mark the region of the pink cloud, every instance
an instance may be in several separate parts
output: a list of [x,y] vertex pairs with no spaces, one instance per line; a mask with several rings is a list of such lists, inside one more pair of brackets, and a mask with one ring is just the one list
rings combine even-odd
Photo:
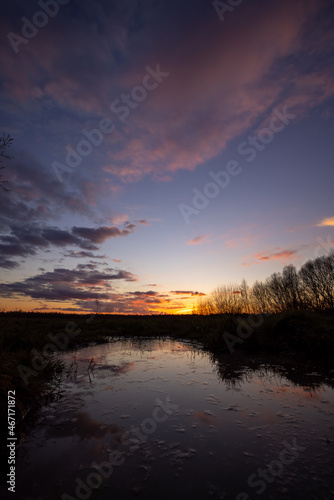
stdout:
[[187,245],[197,245],[203,243],[206,239],[206,235],[201,235],[192,239],[187,242]]
[[128,215],[124,213],[115,213],[110,219],[111,222],[116,225],[119,225],[128,221],[129,219]]
[[151,226],[150,222],[149,222],[145,219],[141,219],[137,221],[136,222],[136,223],[146,226]]
[[277,252],[273,252],[269,253],[263,252],[256,254],[253,256],[259,261],[265,261],[278,260],[282,262],[285,262],[296,256],[297,252],[297,250],[280,250]]
[[[245,24],[235,40],[233,33],[228,33],[222,51],[220,36],[216,34],[211,36],[207,47],[193,47],[197,57],[185,68],[184,63],[187,47],[181,48],[172,60],[166,53],[166,62],[160,66],[171,75],[148,100],[140,113],[133,113],[126,134],[126,147],[115,153],[111,152],[108,171],[130,182],[138,180],[147,175],[152,175],[158,180],[163,179],[166,172],[174,172],[180,169],[193,170],[198,165],[220,153],[230,141],[253,125],[255,118],[264,113],[270,116],[273,106],[287,105],[299,118],[310,109],[334,94],[334,85],[329,70],[308,75],[303,75],[292,69],[284,73],[270,74],[278,60],[299,51],[303,25],[309,14],[314,12],[314,4],[301,12],[296,4],[275,5],[270,24],[266,10],[257,20],[256,35],[252,23]],[[282,89],[289,87],[290,91],[281,101]],[[137,78],[137,68],[132,75]],[[187,84],[191,74],[191,85]]]
[[[165,182],[171,180],[172,174],[181,169],[194,170],[197,166],[219,154],[231,140],[241,135],[254,126],[260,115],[270,116],[273,107],[287,106],[299,118],[334,94],[333,69],[319,69],[305,73],[292,64],[281,67],[280,60],[295,54],[300,55],[302,44],[308,43],[301,57],[311,52],[321,51],[326,39],[304,39],[306,23],[310,16],[315,16],[320,6],[315,2],[273,2],[257,11],[255,21],[253,7],[245,5],[231,24],[214,29],[211,18],[201,26],[202,36],[185,38],[184,33],[176,34],[169,44],[156,44],[133,65],[111,74],[114,61],[108,47],[114,44],[123,53],[129,50],[130,39],[126,24],[113,22],[110,16],[105,18],[105,23],[112,23],[112,27],[104,33],[97,33],[92,24],[64,17],[61,38],[53,21],[23,48],[17,57],[9,45],[0,53],[0,63],[5,76],[5,86],[8,96],[30,105],[42,103],[44,99],[66,109],[76,110],[79,114],[88,113],[96,117],[96,126],[104,116],[119,121],[109,108],[112,100],[139,84],[145,74],[145,66],[161,63],[161,69],[171,74],[129,116],[122,130],[105,137],[104,145],[107,149],[107,159],[103,170],[117,177],[124,182],[136,182],[146,176]],[[130,21],[132,11],[126,15],[126,8],[119,7],[126,23]]]

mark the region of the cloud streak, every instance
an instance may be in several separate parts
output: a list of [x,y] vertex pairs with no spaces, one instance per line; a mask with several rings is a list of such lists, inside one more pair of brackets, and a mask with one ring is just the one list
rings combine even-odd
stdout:
[[110,295],[112,291],[111,283],[117,280],[123,280],[129,282],[137,281],[137,277],[131,273],[124,270],[115,271],[111,273],[101,272],[97,270],[95,265],[92,269],[78,265],[75,269],[57,268],[54,271],[46,272],[28,278],[20,282],[0,285],[0,290],[3,297],[16,297],[25,296],[34,299],[38,299],[50,301],[68,301],[82,300],[86,301],[110,299]]
[[7,268],[15,267],[18,265],[3,258],[6,256],[11,256],[24,257],[36,255],[38,252],[52,248],[73,246],[81,248],[81,252],[71,252],[65,256],[81,258],[86,257],[105,258],[101,256],[95,257],[92,252],[100,248],[96,245],[104,243],[107,239],[130,235],[136,226],[128,224],[127,229],[120,230],[118,227],[100,227],[96,228],[80,227],[73,227],[69,230],[65,230],[54,227],[40,227],[36,225],[24,226],[18,225],[10,227],[10,233],[6,234],[0,235],[0,255],[4,260],[0,261],[0,266]]
[[206,235],[201,235],[192,239],[187,242],[187,245],[196,245],[200,244],[204,242],[206,238]]
[[248,266],[252,264],[258,264],[261,262],[275,261],[279,261],[285,263],[296,257],[298,255],[297,250],[293,249],[286,249],[284,250],[277,248],[278,251],[266,252],[260,252],[252,256],[257,260],[247,263],[242,264]]
[[328,217],[330,218],[325,218],[316,225],[320,227],[334,226],[334,217]]

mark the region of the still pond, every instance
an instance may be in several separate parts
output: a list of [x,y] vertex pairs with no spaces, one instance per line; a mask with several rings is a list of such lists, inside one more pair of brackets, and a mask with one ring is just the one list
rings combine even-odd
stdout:
[[17,450],[17,481],[15,497],[23,500],[72,499],[110,500],[115,499],[229,499],[233,500],[274,499],[334,499],[334,371],[327,370],[327,374],[279,359],[264,357],[233,355],[218,356],[204,351],[194,343],[171,340],[118,338],[102,345],[93,345],[61,356],[67,367],[61,382],[61,397],[41,410],[38,420],[26,435]]

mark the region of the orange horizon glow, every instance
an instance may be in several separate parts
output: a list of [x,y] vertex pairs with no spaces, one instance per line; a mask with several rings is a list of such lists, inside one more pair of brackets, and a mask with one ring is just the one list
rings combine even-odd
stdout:
[[[70,303],[66,309],[66,303],[58,303],[53,307],[43,307],[42,305],[39,309],[33,301],[24,301],[20,302],[13,300],[8,300],[4,299],[1,305],[0,312],[11,313],[19,312],[30,313],[57,313],[70,315],[75,314],[85,315],[89,314],[110,315],[158,315],[162,314],[167,315],[186,315],[191,314],[196,305],[192,297],[182,299],[183,301],[192,300],[191,305],[184,304],[182,307],[179,303],[181,299],[178,299],[174,307],[168,301],[168,308],[162,304],[155,308],[151,305],[145,304],[145,301],[138,301],[133,304],[133,311],[126,312],[118,311],[109,311],[103,310],[97,311],[94,308],[94,303],[92,300],[92,308],[85,310],[73,307],[72,308]],[[143,309],[147,307],[146,311]],[[136,306],[138,310],[136,311]]]

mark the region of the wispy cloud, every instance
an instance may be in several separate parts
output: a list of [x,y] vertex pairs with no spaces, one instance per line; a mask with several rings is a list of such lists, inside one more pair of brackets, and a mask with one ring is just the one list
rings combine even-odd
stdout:
[[297,250],[293,249],[285,249],[285,250],[277,248],[277,251],[267,252],[260,252],[254,255],[255,261],[247,262],[242,263],[244,266],[248,266],[252,264],[257,264],[261,262],[270,261],[274,261],[276,260],[285,263],[290,260],[294,258],[298,255]]
[[330,226],[334,226],[334,215],[333,217],[325,218],[317,224],[317,226],[322,227]]
[[203,243],[206,239],[207,235],[201,235],[192,239],[187,242],[187,245],[197,245]]
[[70,251],[68,252],[63,254],[64,257],[77,258],[90,258],[101,259],[105,259],[108,257],[105,255],[98,255],[91,253],[93,252],[81,251]]
[[128,236],[133,230],[136,226],[133,224],[127,224],[126,229],[121,230],[115,226],[111,227],[88,228],[82,227],[72,227],[72,233],[92,242],[93,243],[102,243],[109,238],[113,238],[121,236]]
[[133,292],[129,292],[129,295],[133,295],[139,297],[156,296],[158,295],[158,293],[153,291],[141,292],[143,291],[135,291]]
[[11,262],[3,258],[6,256],[13,256],[22,257],[33,256],[43,250],[58,247],[76,246],[82,249],[84,252],[71,252],[65,255],[71,257],[87,257],[104,258],[104,256],[96,256],[91,252],[100,249],[97,245],[103,243],[108,239],[123,236],[127,236],[132,233],[136,226],[132,224],[127,224],[126,229],[120,229],[116,227],[100,227],[96,228],[82,227],[73,227],[67,230],[54,227],[41,227],[36,224],[27,225],[18,223],[9,227],[9,233],[0,235],[0,255],[3,260],[0,260],[0,265],[5,268],[16,267],[16,263]]
[[253,256],[259,260],[278,260],[285,261],[289,259],[297,253],[297,251],[295,250],[281,250],[281,251],[269,254],[263,253],[255,254],[257,255]]
[[52,301],[62,301],[67,300],[74,301],[79,299],[86,301],[100,299],[109,299],[112,291],[110,284],[116,280],[122,280],[130,282],[137,281],[137,277],[131,273],[124,270],[116,270],[109,273],[99,271],[96,265],[78,265],[75,269],[57,268],[54,271],[46,272],[30,277],[20,282],[0,285],[0,289],[2,297],[13,297],[26,296],[31,298]]

